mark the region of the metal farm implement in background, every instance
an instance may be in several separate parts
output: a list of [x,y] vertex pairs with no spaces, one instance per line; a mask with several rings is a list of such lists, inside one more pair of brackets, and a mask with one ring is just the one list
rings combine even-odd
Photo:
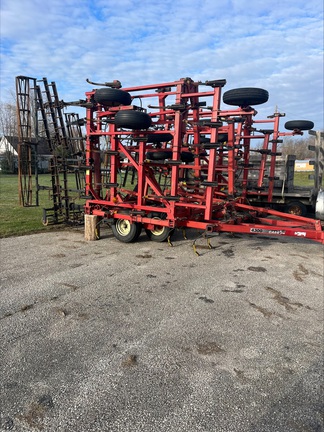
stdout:
[[[84,169],[82,172],[82,160],[84,160],[84,138],[81,131],[79,116],[74,113],[67,113],[63,114],[64,102],[59,100],[55,82],[49,83],[46,78],[40,80],[23,76],[16,76],[16,85],[18,130],[18,164],[19,198],[21,206],[39,206],[39,191],[50,191],[53,207],[43,209],[43,223],[46,225],[50,223],[78,223],[83,215],[83,204],[77,203],[84,194]],[[38,148],[41,140],[45,142],[51,156],[48,161],[51,178],[51,185],[43,186],[39,184],[38,165]]]
[[[196,228],[203,231],[206,236],[222,232],[301,237],[324,243],[324,236],[321,221],[249,204],[252,196],[266,196],[266,202],[271,202],[276,178],[275,173],[278,144],[284,135],[303,135],[303,130],[312,130],[313,122],[304,120],[286,122],[285,127],[289,132],[280,132],[279,123],[283,114],[275,113],[264,119],[256,119],[257,112],[253,107],[268,101],[268,91],[257,88],[240,88],[222,92],[226,80],[195,82],[188,77],[177,81],[122,89],[119,81],[101,84],[99,88],[86,93],[86,149],[85,215],[97,217],[98,223],[108,221],[116,238],[124,243],[136,241],[143,228],[149,239],[156,241],[169,240],[174,229]],[[258,164],[251,163],[251,155],[256,153],[260,155]],[[221,101],[233,108],[221,111]],[[256,180],[251,188],[250,179],[252,172]]]

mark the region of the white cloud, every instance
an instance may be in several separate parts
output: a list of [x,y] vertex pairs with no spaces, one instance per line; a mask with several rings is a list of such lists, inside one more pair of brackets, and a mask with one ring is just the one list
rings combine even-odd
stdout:
[[287,113],[287,119],[300,118],[314,120],[316,129],[323,129],[323,6],[316,0],[309,0],[306,4],[301,0],[274,0],[270,2],[261,2],[257,0],[155,0],[102,0],[81,2],[74,0],[15,0],[1,0],[1,29],[2,49],[0,98],[5,100],[9,91],[14,89],[14,78],[18,75],[25,75],[37,78],[47,77],[49,81],[55,81],[61,98],[65,100],[76,100],[84,97],[84,92],[90,89],[85,78],[103,82],[118,78],[124,87],[177,80],[185,75],[197,80],[227,78],[226,89],[251,86],[266,88],[270,94],[269,102],[257,110],[263,115],[271,114],[276,106]]

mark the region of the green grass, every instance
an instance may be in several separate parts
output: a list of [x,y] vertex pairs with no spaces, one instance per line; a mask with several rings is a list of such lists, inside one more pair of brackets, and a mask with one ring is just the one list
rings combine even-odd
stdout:
[[[53,207],[53,203],[50,198],[49,191],[39,191],[39,206],[22,207],[19,203],[18,182],[18,175],[6,175],[0,174],[0,238],[5,237],[28,234],[46,230],[61,229],[63,225],[56,225],[44,226],[42,222],[43,208],[49,208]],[[49,174],[39,175],[39,184],[43,186],[49,186],[51,183],[51,178]],[[33,202],[35,202],[35,197],[33,197]]]
[[[27,207],[23,207],[19,205],[18,185],[18,175],[6,175],[0,174],[0,238],[5,237],[28,234],[46,230],[61,229],[63,225],[56,225],[44,226],[42,222],[43,208],[51,208],[53,205],[48,191],[39,191],[39,206]],[[295,185],[309,187],[313,186],[313,181],[308,178],[310,172],[297,172],[295,175]],[[51,181],[50,174],[44,174],[39,176],[39,184],[43,186],[49,186]]]

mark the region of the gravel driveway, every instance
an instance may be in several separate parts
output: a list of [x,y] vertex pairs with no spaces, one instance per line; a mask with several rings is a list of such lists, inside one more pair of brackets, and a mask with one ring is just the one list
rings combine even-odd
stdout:
[[185,240],[178,231],[172,244],[149,242],[143,233],[138,243],[124,245],[113,238],[110,229],[104,228],[100,241],[85,243],[82,230],[59,231],[1,240],[0,371],[0,392],[1,430],[23,431],[70,432],[114,431],[131,432],[236,432],[323,432],[322,360],[323,304],[323,246],[309,241],[277,237],[220,235],[212,239],[213,249],[206,248],[206,239],[197,239],[198,257],[191,246],[198,234],[189,230]]

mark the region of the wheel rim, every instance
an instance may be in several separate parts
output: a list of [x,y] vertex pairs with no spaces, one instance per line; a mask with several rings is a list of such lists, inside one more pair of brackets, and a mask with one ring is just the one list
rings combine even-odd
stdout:
[[117,233],[121,236],[126,236],[130,233],[131,229],[131,224],[129,220],[122,219],[118,219],[115,224],[115,226]]
[[[154,225],[154,228],[151,230],[150,230],[153,235],[158,236],[163,235],[163,234],[165,231],[166,227],[164,226]],[[152,218],[156,220],[161,220],[160,218],[156,217]]]
[[289,212],[291,214],[299,216],[302,215],[302,211],[300,207],[296,205],[297,206],[294,206],[290,207]]

